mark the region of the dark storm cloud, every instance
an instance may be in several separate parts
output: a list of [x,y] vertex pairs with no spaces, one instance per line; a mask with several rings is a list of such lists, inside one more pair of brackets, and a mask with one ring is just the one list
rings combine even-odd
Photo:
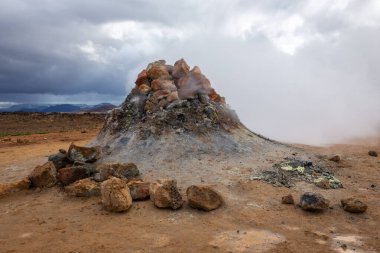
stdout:
[[184,56],[191,65],[198,64],[217,88],[238,112],[240,116],[249,127],[273,138],[313,143],[339,141],[344,138],[357,137],[362,133],[373,134],[380,129],[380,117],[367,112],[380,107],[380,82],[378,72],[380,61],[378,46],[380,42],[380,3],[376,0],[334,0],[304,1],[298,0],[242,1],[218,0],[155,1],[149,0],[110,0],[106,1],[82,0],[51,1],[43,0],[1,0],[0,8],[0,106],[7,102],[29,103],[38,102],[94,102],[110,101],[120,103],[133,84],[135,76],[149,62],[163,57],[171,63]]

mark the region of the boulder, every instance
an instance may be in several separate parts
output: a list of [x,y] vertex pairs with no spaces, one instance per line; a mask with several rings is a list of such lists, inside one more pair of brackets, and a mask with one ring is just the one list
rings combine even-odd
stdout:
[[177,183],[176,180],[166,179],[160,179],[162,180],[157,180],[157,182],[153,183],[150,184],[150,190],[149,188],[150,197],[156,207],[163,208],[171,208],[175,210],[176,209],[180,208],[183,204],[183,200],[181,195],[177,187]]
[[294,199],[292,195],[290,194],[283,196],[281,202],[283,204],[289,204],[293,205],[294,203]]
[[137,177],[140,173],[137,167],[134,163],[114,163],[112,164],[102,164],[98,165],[96,169],[98,171],[100,175],[100,181],[103,181],[107,179],[111,176],[117,177],[123,179],[129,179]]
[[378,155],[376,151],[372,150],[371,149],[368,153],[369,156],[377,157]]
[[132,198],[128,187],[125,181],[118,178],[113,177],[101,183],[101,189],[102,203],[105,209],[112,212],[120,212],[127,211],[131,207],[132,203]]
[[176,61],[173,68],[172,72],[172,76],[176,79],[180,79],[181,77],[185,76],[189,73],[190,67],[189,67],[184,59],[179,59],[181,60]]
[[80,180],[79,180],[65,187],[65,193],[66,193],[71,196],[81,197],[100,196],[100,184],[88,178]]
[[137,80],[135,82],[136,85],[139,86],[143,84],[149,83],[148,82],[148,78],[146,70],[142,70],[138,75]]
[[57,182],[57,172],[55,167],[53,163],[49,161],[41,166],[37,166],[31,173],[29,176],[29,178],[33,187],[38,187],[42,188],[46,187],[50,187],[54,186]]
[[127,184],[129,188],[130,192],[131,195],[133,200],[144,200],[149,198],[150,196],[149,191],[150,185],[151,184],[147,182],[143,182],[142,180],[133,180],[127,183]]
[[190,206],[190,207],[206,211],[210,211],[218,208],[222,205],[223,201],[223,199],[220,194],[213,189],[209,186],[203,186],[193,185],[189,187],[188,187],[186,191],[188,202]]
[[63,168],[58,171],[58,175],[57,177],[60,182],[64,185],[68,185],[76,181],[89,177],[95,173],[96,171],[95,166],[91,164],[83,163],[76,162],[72,167],[69,167]]
[[301,196],[299,205],[303,210],[310,211],[318,211],[326,209],[329,207],[329,200],[325,199],[322,195],[318,193],[306,192]]
[[31,185],[31,180],[30,182],[29,178],[25,178],[18,181],[9,183],[0,184],[0,198],[8,195],[12,193],[17,192],[23,190],[29,189]]
[[339,155],[335,155],[333,156],[328,160],[335,162],[340,162],[341,159]]
[[362,213],[366,211],[367,209],[367,205],[360,200],[359,200],[355,198],[348,198],[346,199],[342,199],[341,202],[343,209],[348,212],[355,213]]
[[70,160],[74,162],[75,161],[89,163],[97,161],[100,157],[100,151],[98,147],[84,147],[76,146],[76,145],[72,143],[69,148],[68,153],[67,155]]
[[155,64],[148,69],[147,70],[147,75],[149,79],[153,80],[161,78],[162,79],[169,79],[171,78],[169,73],[165,65],[159,64]]
[[67,167],[65,166],[71,163],[71,162],[64,153],[60,152],[59,153],[51,155],[48,157],[48,161],[54,162],[53,163],[57,170],[61,169],[62,168]]

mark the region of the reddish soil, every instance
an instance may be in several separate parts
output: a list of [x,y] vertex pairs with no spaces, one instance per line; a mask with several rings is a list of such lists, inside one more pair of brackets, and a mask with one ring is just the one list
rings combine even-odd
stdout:
[[[371,142],[362,141],[358,144],[335,145],[327,147],[302,146],[306,149],[327,156],[339,154],[343,160],[336,164],[335,175],[343,182],[344,188],[333,190],[324,190],[305,183],[299,183],[293,188],[276,187],[260,181],[239,181],[234,184],[222,187],[226,202],[220,209],[207,213],[191,209],[186,204],[178,211],[156,209],[150,201],[135,202],[129,212],[118,214],[110,213],[103,210],[98,197],[86,198],[75,198],[66,196],[59,188],[25,190],[0,199],[0,252],[322,252],[380,252],[380,157],[370,157],[367,153],[371,148],[380,151],[380,139],[371,138]],[[67,148],[72,141],[82,146],[95,137],[101,125],[92,120],[78,117],[73,125],[80,126],[73,130],[61,132],[63,121],[51,122],[53,130],[46,134],[35,134],[13,137],[9,140],[0,142],[0,182],[8,182],[24,177],[37,165],[46,161],[46,156],[55,152],[60,148]],[[295,206],[281,204],[281,196],[292,193],[298,203],[299,195],[308,190],[321,193],[331,201],[331,208],[321,213],[311,213],[303,211]],[[363,214],[353,214],[343,211],[340,205],[340,198],[356,196],[368,204],[368,211]],[[10,122],[8,117],[8,124],[13,125],[14,131],[19,132],[29,128],[29,123],[25,123],[17,130],[17,122]]]

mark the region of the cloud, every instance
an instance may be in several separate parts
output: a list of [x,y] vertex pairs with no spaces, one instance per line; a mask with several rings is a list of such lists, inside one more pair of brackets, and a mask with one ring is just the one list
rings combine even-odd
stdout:
[[192,65],[199,65],[215,87],[238,112],[245,124],[255,131],[279,140],[313,143],[338,142],[350,138],[378,133],[380,129],[380,116],[375,113],[380,107],[380,79],[376,70],[380,63],[380,54],[377,48],[380,43],[380,5],[378,0],[323,0],[317,1],[281,0],[259,1],[242,0],[238,1],[222,0],[151,1],[147,0],[53,1],[2,0],[0,7],[0,102],[47,102],[58,101],[83,102],[122,101],[133,85],[137,73],[150,62],[162,58],[172,62],[183,57]]

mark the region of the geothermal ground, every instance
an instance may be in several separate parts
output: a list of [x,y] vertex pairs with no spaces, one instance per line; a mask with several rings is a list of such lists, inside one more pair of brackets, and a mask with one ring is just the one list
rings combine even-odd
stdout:
[[[202,161],[202,155],[194,166],[202,166],[204,170],[203,176],[193,175],[199,182],[210,183],[221,193],[225,201],[222,207],[211,212],[205,212],[192,209],[186,204],[179,210],[157,209],[150,200],[134,202],[130,210],[124,213],[109,213],[102,208],[99,197],[82,198],[68,197],[59,187],[25,190],[0,198],[0,252],[380,252],[380,180],[380,158],[368,156],[368,150],[380,150],[380,137],[350,143],[323,147],[296,145],[307,153],[323,159],[338,154],[342,160],[338,163],[326,162],[334,171],[334,175],[343,183],[343,188],[333,189],[322,189],[303,181],[296,182],[294,187],[275,187],[271,184],[249,178],[263,163],[240,164],[240,158],[219,161],[217,157],[213,160]],[[59,148],[67,149],[71,142],[81,145],[88,143],[96,137],[102,125],[102,119],[97,115],[71,115],[55,116],[43,115],[23,116],[10,114],[1,116],[0,133],[13,134],[0,137],[0,183],[14,181],[26,177],[34,167],[45,162],[49,154],[56,153]],[[317,213],[305,212],[296,206],[281,204],[281,197],[289,193],[294,196],[296,203],[304,191],[311,191],[321,193],[331,201],[331,207],[323,212]],[[343,211],[340,205],[340,199],[354,196],[364,201],[368,206],[368,210],[362,214],[354,214]],[[167,161],[168,172],[173,171],[172,178],[176,177],[174,171],[175,161]],[[143,179],[152,180],[156,173],[148,172],[142,174]],[[178,184],[183,194],[187,186],[186,180],[179,180]],[[207,181],[216,177],[209,168],[218,169],[217,176],[222,181]],[[277,151],[277,160],[283,160],[287,154]]]

